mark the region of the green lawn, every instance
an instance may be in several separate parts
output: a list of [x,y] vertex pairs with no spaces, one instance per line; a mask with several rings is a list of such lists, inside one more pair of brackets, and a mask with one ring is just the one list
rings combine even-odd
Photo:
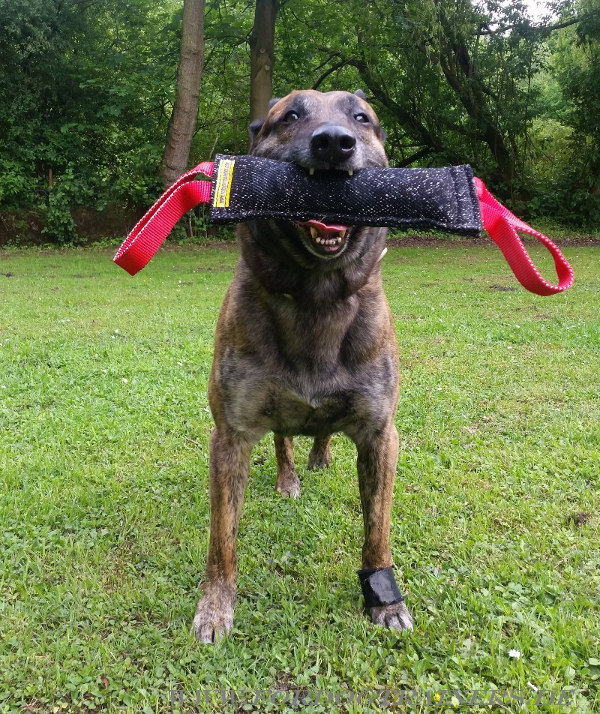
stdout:
[[[237,258],[235,247],[170,249],[162,252],[134,279],[112,264],[110,250],[0,252],[0,424],[0,712],[293,711],[292,690],[311,690],[302,712],[373,711],[377,707],[350,702],[351,693],[386,688],[417,691],[416,699],[388,704],[391,711],[492,711],[445,698],[429,708],[425,692],[508,689],[528,698],[497,705],[497,711],[600,711],[600,489],[600,249],[571,247],[564,251],[576,270],[576,285],[565,294],[542,299],[520,289],[496,247],[440,241],[439,247],[391,248],[384,262],[385,284],[397,327],[403,387],[397,420],[401,444],[393,510],[392,541],[399,576],[415,620],[415,632],[398,634],[373,627],[362,613],[358,580],[362,527],[352,445],[342,436],[334,438],[332,467],[317,474],[304,469],[310,441],[298,438],[296,452],[303,493],[299,501],[283,500],[275,491],[275,460],[270,437],[255,448],[239,543],[240,573],[235,625],[230,637],[214,647],[197,644],[189,633],[208,543],[207,447],[211,424],[206,394],[216,317]],[[221,705],[219,690],[244,690],[288,691],[257,705]],[[578,689],[575,706],[536,707],[533,689]],[[340,697],[343,704],[316,702],[316,689]],[[171,705],[171,689],[182,690],[184,705]],[[547,267],[541,249],[531,254]]]

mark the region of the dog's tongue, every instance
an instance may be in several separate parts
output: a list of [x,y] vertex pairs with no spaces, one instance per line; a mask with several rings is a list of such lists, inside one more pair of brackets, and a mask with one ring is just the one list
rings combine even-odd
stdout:
[[326,238],[343,234],[348,230],[348,226],[342,225],[327,225],[319,221],[311,219],[307,221],[302,222],[302,224],[307,226],[311,229],[314,228],[318,233],[321,238]]

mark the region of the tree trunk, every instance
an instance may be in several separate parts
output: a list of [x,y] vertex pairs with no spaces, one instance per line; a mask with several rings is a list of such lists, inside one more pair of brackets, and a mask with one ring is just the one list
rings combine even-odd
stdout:
[[161,174],[166,188],[171,184],[186,170],[197,117],[199,94],[203,68],[204,43],[203,38],[205,0],[184,0],[180,59],[178,68],[176,97],[168,128],[166,144],[163,156]]
[[267,112],[269,102],[272,97],[272,80],[273,76],[275,23],[279,5],[278,0],[256,0],[254,24],[250,41],[251,51],[250,121],[264,117]]

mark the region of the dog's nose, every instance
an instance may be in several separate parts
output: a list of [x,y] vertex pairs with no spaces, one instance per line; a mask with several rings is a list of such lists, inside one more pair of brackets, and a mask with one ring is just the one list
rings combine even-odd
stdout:
[[313,156],[318,159],[333,164],[343,162],[350,158],[354,152],[356,141],[356,137],[347,129],[338,125],[324,125],[315,130],[312,135],[310,145]]

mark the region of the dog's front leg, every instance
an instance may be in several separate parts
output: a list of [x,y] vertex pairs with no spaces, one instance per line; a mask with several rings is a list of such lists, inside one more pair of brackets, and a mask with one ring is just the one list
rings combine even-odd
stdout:
[[390,521],[393,486],[398,454],[398,434],[391,420],[383,429],[375,432],[367,430],[356,436],[355,441],[358,452],[357,466],[365,536],[362,555],[362,569],[359,574],[367,607],[373,622],[397,630],[412,629],[413,624],[411,615],[402,600],[393,576],[390,546]]
[[293,444],[293,438],[274,433],[274,441],[277,464],[277,477],[276,490],[285,497],[296,498],[300,497],[300,481],[295,471],[294,465]]
[[210,446],[210,493],[211,515],[210,537],[203,596],[198,603],[192,627],[198,640],[209,643],[217,640],[230,630],[232,625],[236,590],[237,558],[236,553],[236,540],[244,496],[248,480],[250,454],[254,441],[230,429],[224,428],[212,431]]

